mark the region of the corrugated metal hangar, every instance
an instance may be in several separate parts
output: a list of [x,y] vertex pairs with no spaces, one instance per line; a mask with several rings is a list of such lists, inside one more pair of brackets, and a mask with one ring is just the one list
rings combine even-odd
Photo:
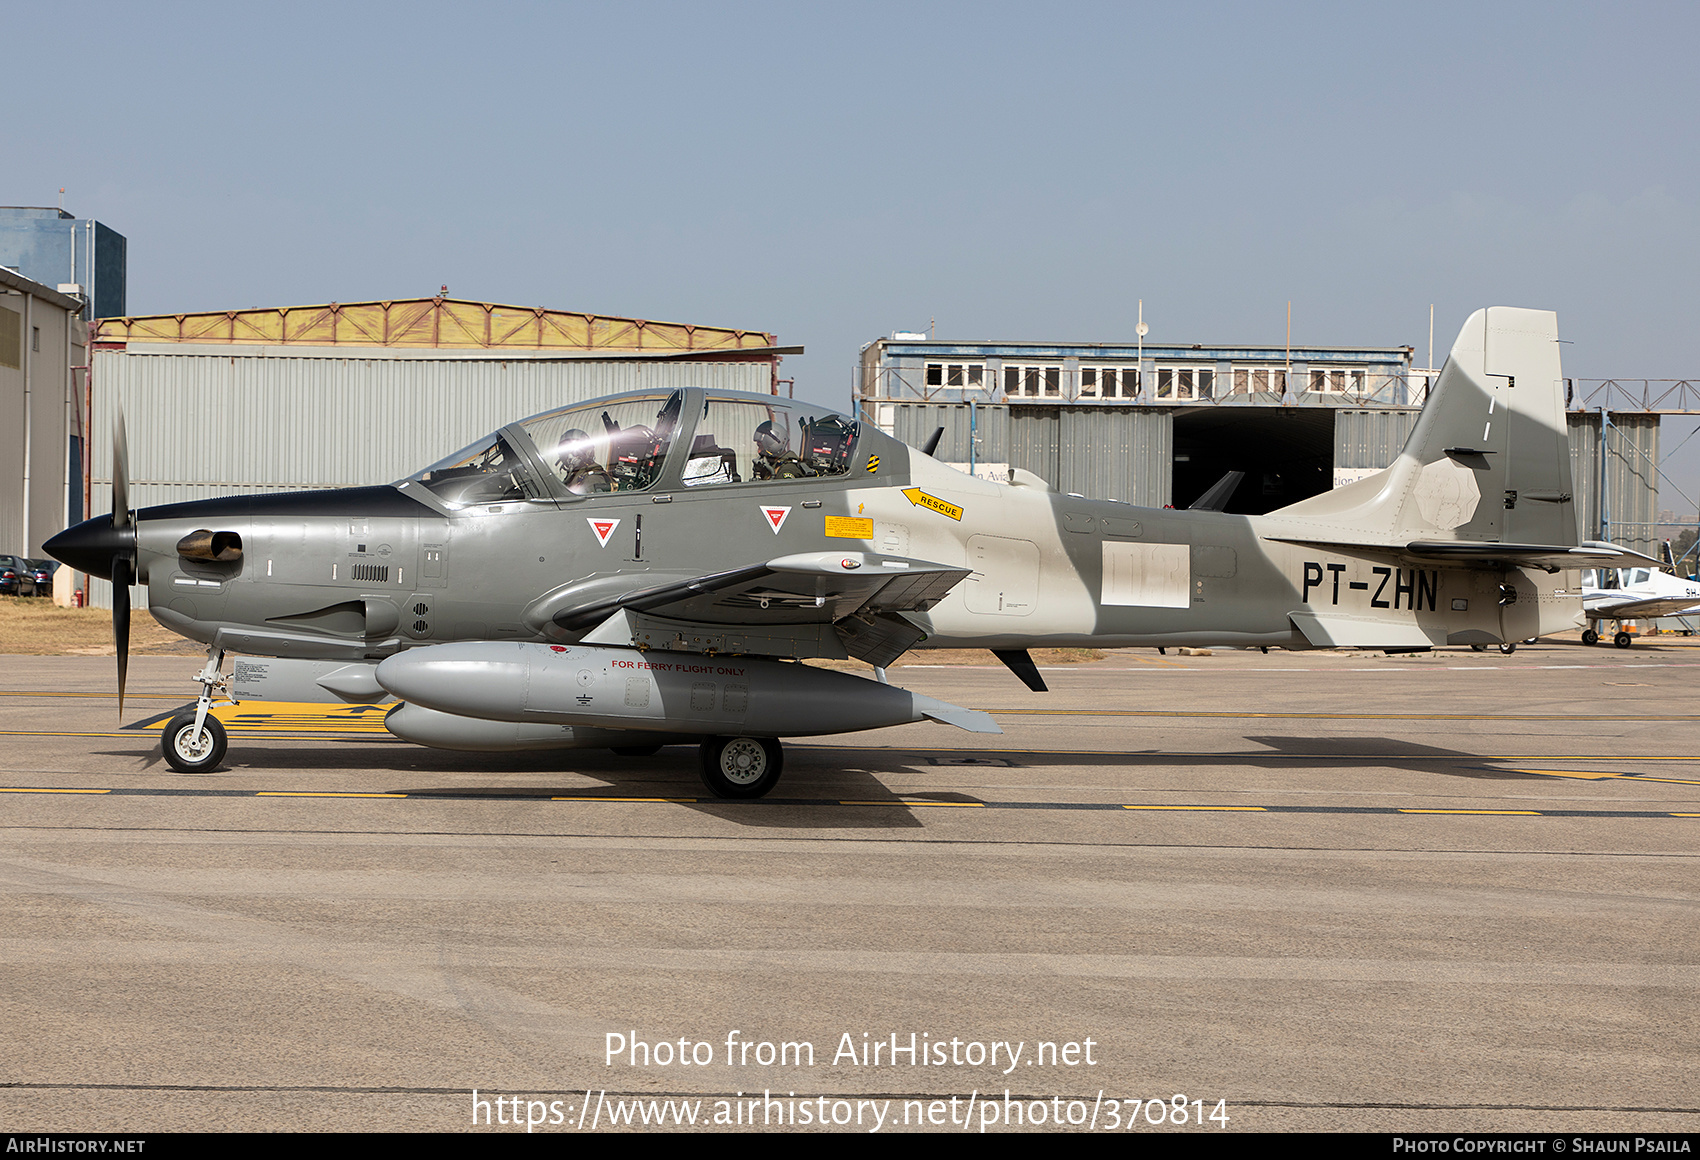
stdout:
[[81,476],[75,436],[80,433],[79,384],[74,372],[84,364],[87,331],[81,319],[84,302],[71,288],[60,291],[0,266],[0,472],[0,553],[41,557],[43,542],[64,527],[69,482]]
[[[694,386],[776,393],[778,359],[801,348],[779,348],[772,333],[565,312],[442,298],[103,319],[94,324],[88,387],[93,451],[79,513],[110,510],[113,419],[122,406],[128,431],[133,508],[256,491],[369,485],[396,480],[507,423],[548,409],[622,391]],[[99,605],[110,601],[104,582],[93,580],[89,597]]]
[[[861,417],[916,446],[945,428],[936,456],[978,474],[1001,479],[1013,467],[1032,471],[1060,491],[1148,506],[1187,507],[1229,471],[1246,473],[1226,510],[1258,515],[1380,470],[1393,462],[1438,370],[1412,366],[1412,348],[1261,347],[1240,345],[1119,343],[952,342],[901,332],[862,348],[855,402]],[[1585,537],[1608,538],[1650,554],[1656,549],[1658,435],[1661,413],[1694,413],[1699,402],[1687,388],[1639,400],[1609,381],[1587,389],[1572,380],[1570,421],[1574,484]]]

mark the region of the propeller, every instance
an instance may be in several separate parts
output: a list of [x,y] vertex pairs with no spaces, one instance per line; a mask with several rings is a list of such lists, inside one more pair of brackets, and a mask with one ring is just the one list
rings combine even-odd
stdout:
[[[134,541],[132,537],[130,555],[115,554],[111,566],[113,629],[117,658],[118,709],[121,721],[126,684],[131,615],[131,599],[130,586],[134,578]],[[132,520],[128,496],[128,458],[127,435],[123,414],[119,409],[114,425],[113,436],[112,506],[111,522],[114,530],[121,531],[130,527]]]
[[138,566],[135,518],[130,506],[127,435],[121,408],[117,413],[112,427],[112,510],[108,518],[94,516],[49,538],[42,549],[75,570],[112,581],[113,590],[113,626],[118,665],[119,710],[121,719],[127,672],[130,628],[130,585],[136,581]]

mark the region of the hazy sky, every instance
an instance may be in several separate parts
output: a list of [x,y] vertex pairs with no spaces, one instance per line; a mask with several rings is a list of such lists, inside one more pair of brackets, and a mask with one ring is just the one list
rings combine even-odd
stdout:
[[[427,296],[446,283],[455,297],[768,330],[809,352],[785,361],[802,395],[843,407],[858,347],[890,330],[936,327],[941,338],[1128,339],[1139,298],[1154,341],[1281,343],[1289,299],[1296,343],[1426,346],[1430,302],[1441,355],[1469,311],[1492,303],[1557,309],[1569,375],[1700,379],[1693,320],[1700,269],[1699,8],[1692,4],[1134,5],[295,4],[8,6],[7,116],[0,118],[0,204],[55,204],[101,220],[129,237],[129,309],[144,313]],[[1690,495],[1700,494],[1700,437],[1673,473]],[[1667,448],[1695,425],[1667,421]]]

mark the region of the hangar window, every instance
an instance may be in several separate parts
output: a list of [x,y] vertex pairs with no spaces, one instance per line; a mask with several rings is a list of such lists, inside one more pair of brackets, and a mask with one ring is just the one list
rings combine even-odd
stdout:
[[1080,388],[1079,393],[1081,397],[1099,397],[1107,399],[1136,397],[1139,390],[1139,371],[1137,367],[1117,366],[1093,367],[1083,366],[1080,371]]
[[1339,394],[1363,394],[1365,380],[1365,369],[1360,367],[1348,368],[1311,368],[1309,375],[1309,390],[1313,392]]
[[1157,400],[1180,401],[1214,398],[1214,368],[1190,366],[1160,366],[1156,367],[1156,396]]
[[1236,367],[1233,371],[1233,392],[1237,394],[1256,393],[1268,393],[1284,394],[1286,389],[1286,371],[1282,368],[1256,367]]
[[18,369],[21,364],[21,332],[22,314],[0,306],[0,365]]
[[984,363],[958,363],[928,362],[926,366],[926,385],[931,386],[960,387],[980,388],[983,384],[984,372]]
[[1043,366],[1013,365],[1006,363],[1004,367],[1004,387],[1006,396],[1037,398],[1042,397],[1056,398],[1061,396],[1062,367],[1058,366]]

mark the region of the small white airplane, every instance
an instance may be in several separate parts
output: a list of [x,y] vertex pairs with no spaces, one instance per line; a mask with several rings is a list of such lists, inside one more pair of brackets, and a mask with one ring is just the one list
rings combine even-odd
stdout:
[[1631,648],[1634,636],[1623,629],[1623,621],[1700,614],[1700,584],[1654,567],[1627,569],[1588,569],[1582,571],[1583,614],[1589,623],[1582,635],[1583,644],[1594,645],[1600,640],[1599,623],[1612,620],[1618,626],[1612,642],[1619,648]]

